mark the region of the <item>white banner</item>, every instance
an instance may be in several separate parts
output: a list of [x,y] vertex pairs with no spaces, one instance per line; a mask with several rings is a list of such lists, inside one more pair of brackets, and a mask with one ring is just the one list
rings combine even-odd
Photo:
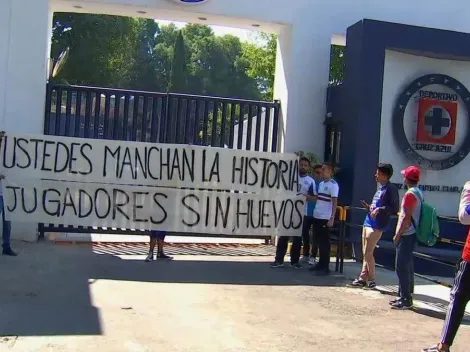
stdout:
[[147,185],[165,187],[234,190],[258,193],[283,193],[296,194],[298,183],[298,157],[294,154],[289,154],[254,152],[223,148],[102,140],[39,135],[13,134],[6,133],[2,141],[0,172],[10,179],[20,176],[41,179],[133,185]]
[[272,198],[263,195],[217,191],[200,191],[185,189],[173,189],[157,187],[127,186],[39,180],[33,182],[7,178],[3,182],[3,193],[7,219],[13,221],[61,224],[66,225],[155,230],[162,230],[174,232],[279,236],[300,236],[303,216],[305,196],[278,196],[272,191]]

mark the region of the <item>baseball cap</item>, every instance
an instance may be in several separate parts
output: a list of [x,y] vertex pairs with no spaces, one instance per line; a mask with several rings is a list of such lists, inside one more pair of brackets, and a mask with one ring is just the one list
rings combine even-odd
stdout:
[[420,171],[418,167],[413,165],[411,166],[409,166],[405,169],[401,171],[401,174],[406,178],[412,181],[419,181],[420,179]]

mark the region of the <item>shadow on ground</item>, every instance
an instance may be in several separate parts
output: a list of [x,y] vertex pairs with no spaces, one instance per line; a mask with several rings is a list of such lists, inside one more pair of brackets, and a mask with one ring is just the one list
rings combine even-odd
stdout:
[[282,269],[270,269],[268,263],[271,258],[267,257],[265,262],[249,261],[241,261],[228,257],[218,260],[214,257],[209,260],[191,260],[190,255],[183,260],[164,262],[145,263],[142,257],[135,259],[123,259],[111,254],[95,254],[90,246],[55,246],[49,243],[23,244],[19,248],[20,256],[16,258],[0,257],[0,274],[2,285],[0,291],[0,336],[93,335],[102,334],[99,309],[92,304],[89,287],[96,280],[112,280],[162,283],[244,285],[252,285],[327,286],[343,286],[345,282],[344,276],[317,277],[306,270]]
[[[413,311],[418,314],[437,319],[443,320],[445,319],[449,303],[448,301],[435,297],[427,295],[421,293],[419,294],[415,293],[413,296],[415,304]],[[377,291],[384,295],[389,296],[391,299],[397,297],[397,287],[392,285],[388,286],[378,286]],[[470,315],[465,313],[462,323],[464,325],[470,325]]]
[[[147,263],[143,262],[144,254],[136,256],[126,255],[121,260],[122,248],[116,251],[111,247],[96,253],[91,246],[57,246],[50,243],[19,244],[20,257],[14,258],[0,257],[0,336],[103,335],[99,308],[94,306],[90,292],[90,285],[99,280],[128,281],[154,283],[271,286],[316,286],[344,288],[359,268],[355,263],[345,263],[345,275],[332,275],[328,277],[318,277],[304,269],[271,269],[268,264],[273,259],[269,256],[261,257],[208,256],[192,255],[194,250],[177,249],[181,256],[176,261]],[[418,308],[417,313],[440,319],[444,318],[448,302],[422,295],[416,295],[416,300],[427,302],[434,309]],[[396,285],[396,277],[388,272],[381,272],[380,283],[389,287]],[[157,293],[161,286],[156,286]]]

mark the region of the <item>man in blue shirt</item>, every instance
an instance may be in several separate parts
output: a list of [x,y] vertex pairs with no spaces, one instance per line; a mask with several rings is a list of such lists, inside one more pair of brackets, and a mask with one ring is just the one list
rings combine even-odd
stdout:
[[362,200],[361,202],[368,211],[363,226],[362,236],[363,262],[362,270],[358,279],[353,281],[352,286],[359,287],[375,288],[375,267],[374,250],[383,233],[388,228],[391,215],[397,214],[399,207],[399,196],[397,187],[390,183],[390,179],[393,174],[393,165],[380,163],[377,167],[375,178],[378,184],[378,189],[374,196],[371,205]]

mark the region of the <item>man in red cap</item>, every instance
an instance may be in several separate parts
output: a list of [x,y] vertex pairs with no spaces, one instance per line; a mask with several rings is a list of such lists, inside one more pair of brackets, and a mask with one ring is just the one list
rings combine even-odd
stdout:
[[[470,299],[470,231],[469,231],[463,251],[462,258],[459,263],[450,297],[450,301],[441,337],[440,343],[431,347],[421,350],[424,352],[448,352],[453,343],[462,320],[465,313],[466,306]],[[470,225],[470,180],[464,186],[461,196],[458,215],[460,222],[464,225]]]
[[404,184],[408,188],[402,200],[401,205],[400,213],[393,241],[396,247],[396,270],[399,282],[398,298],[390,302],[392,309],[410,309],[413,305],[412,294],[414,290],[414,261],[413,252],[417,241],[416,228],[420,220],[421,203],[423,202],[423,195],[421,191],[417,186],[420,179],[420,169],[416,166],[410,166],[400,172],[404,177]]

